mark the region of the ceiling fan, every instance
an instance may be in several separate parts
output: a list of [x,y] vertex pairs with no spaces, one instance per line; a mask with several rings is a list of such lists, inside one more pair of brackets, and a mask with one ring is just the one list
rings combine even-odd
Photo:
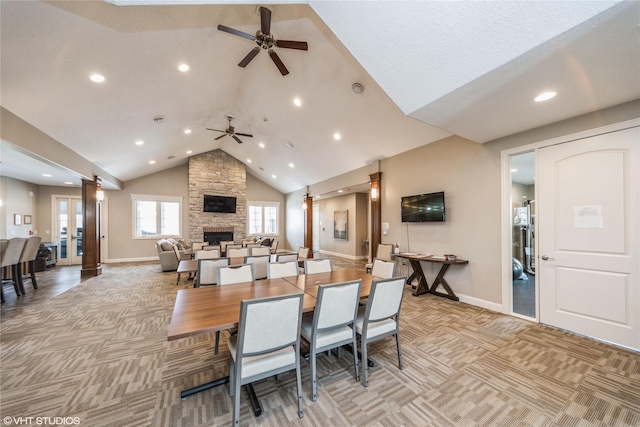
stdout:
[[247,133],[243,133],[235,132],[235,128],[231,124],[232,119],[233,121],[234,116],[230,114],[227,114],[227,119],[229,123],[227,129],[223,130],[214,129],[210,128],[206,128],[207,130],[220,132],[224,132],[224,134],[214,139],[214,140],[218,140],[226,136],[230,136],[239,143],[241,144],[244,142],[237,137],[240,136],[253,138],[253,135]]
[[262,6],[259,7],[261,19],[261,27],[254,36],[250,34],[221,25],[218,25],[218,30],[239,36],[256,42],[257,46],[251,51],[245,57],[238,65],[244,69],[255,56],[259,53],[261,49],[267,50],[269,55],[283,76],[289,74],[289,72],[273,48],[274,47],[302,50],[308,50],[308,46],[307,42],[284,40],[276,40],[270,32],[271,20],[271,10]]

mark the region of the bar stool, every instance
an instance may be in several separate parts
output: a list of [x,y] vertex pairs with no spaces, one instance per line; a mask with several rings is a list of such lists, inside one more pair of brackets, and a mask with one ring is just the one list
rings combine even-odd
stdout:
[[[4,239],[0,241],[0,283],[3,278],[4,267],[12,267],[18,263],[23,249],[27,239],[25,238],[13,238],[8,240]],[[22,295],[19,286],[19,282],[14,272],[13,284],[17,296],[19,297]],[[4,292],[2,287],[0,284],[0,294],[1,302],[5,302]]]
[[21,268],[22,263],[28,262],[28,269],[30,276],[31,283],[34,289],[38,289],[35,272],[35,261],[42,238],[39,236],[30,236],[26,241],[18,263],[14,267],[15,273],[15,277],[18,281],[18,284],[22,294],[25,294],[23,279]]

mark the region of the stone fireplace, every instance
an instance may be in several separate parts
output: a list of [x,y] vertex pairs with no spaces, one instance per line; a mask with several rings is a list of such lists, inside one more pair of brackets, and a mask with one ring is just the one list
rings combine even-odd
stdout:
[[203,241],[209,243],[209,245],[220,245],[220,242],[225,241],[234,241],[234,229],[231,227],[203,227]]
[[[246,237],[246,217],[247,213],[246,192],[246,169],[245,164],[219,149],[189,157],[189,242],[198,242],[207,241],[211,238],[217,240],[241,242]],[[229,196],[236,197],[236,213],[203,212],[204,194],[208,195]],[[208,230],[214,229],[213,233],[231,233],[229,234],[204,237]],[[227,231],[219,231],[223,229]]]

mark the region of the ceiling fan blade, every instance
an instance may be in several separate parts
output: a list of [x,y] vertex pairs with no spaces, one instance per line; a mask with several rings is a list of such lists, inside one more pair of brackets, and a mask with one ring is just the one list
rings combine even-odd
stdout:
[[247,137],[251,137],[252,139],[253,135],[245,133],[243,133],[235,132],[235,136],[236,135]]
[[269,35],[270,33],[271,16],[271,12],[268,8],[262,7],[260,7],[261,23],[261,32],[265,35]]
[[231,135],[233,138],[234,139],[240,144],[241,144],[244,142],[242,141],[235,135]]
[[284,76],[290,73],[289,72],[279,57],[276,52],[270,49],[269,51],[269,55],[283,76]]
[[235,35],[254,41],[256,40],[254,35],[249,34],[223,25],[218,25],[218,30],[226,32]]
[[245,68],[256,55],[260,52],[260,48],[258,47],[253,48],[238,65],[239,66],[243,68]]
[[228,135],[226,133],[214,139],[216,141]]
[[296,41],[284,40],[277,40],[275,44],[276,44],[277,47],[284,48],[303,50],[307,51],[308,50],[308,46],[307,42]]
[[221,132],[227,132],[224,130],[219,130],[210,128],[206,128],[206,130]]

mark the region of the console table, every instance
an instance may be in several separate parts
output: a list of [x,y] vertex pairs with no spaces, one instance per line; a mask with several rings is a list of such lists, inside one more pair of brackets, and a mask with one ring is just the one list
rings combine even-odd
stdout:
[[[414,272],[407,278],[407,284],[411,284],[414,279],[418,279],[418,284],[413,293],[414,297],[425,293],[429,293],[456,301],[460,301],[444,278],[444,276],[450,265],[457,265],[468,264],[468,260],[457,259],[449,261],[443,257],[428,255],[424,255],[408,253],[401,253],[394,256],[409,260]],[[421,261],[436,263],[441,264],[441,268],[430,287],[427,281],[421,265]],[[446,293],[444,293],[436,290],[440,284],[445,289]]]

